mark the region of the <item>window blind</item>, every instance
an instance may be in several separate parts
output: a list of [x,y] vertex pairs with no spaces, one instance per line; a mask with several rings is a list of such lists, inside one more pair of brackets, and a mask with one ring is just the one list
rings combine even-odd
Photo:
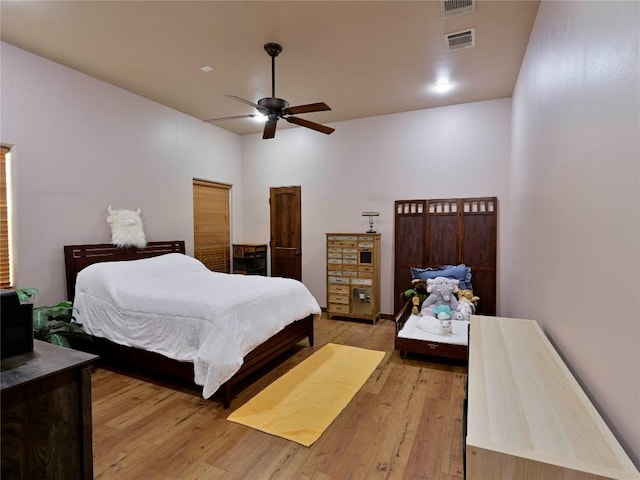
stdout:
[[210,270],[225,273],[230,273],[230,186],[222,184],[193,179],[194,232],[194,251],[195,257],[205,264]]
[[11,270],[9,244],[8,195],[7,156],[9,149],[0,145],[0,288],[11,288]]

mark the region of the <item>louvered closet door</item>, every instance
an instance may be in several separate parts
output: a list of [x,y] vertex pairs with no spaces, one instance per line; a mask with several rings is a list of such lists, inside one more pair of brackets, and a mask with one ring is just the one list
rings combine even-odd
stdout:
[[194,230],[194,247],[195,257],[204,263],[210,270],[225,273],[230,273],[230,185],[221,184],[193,179]]

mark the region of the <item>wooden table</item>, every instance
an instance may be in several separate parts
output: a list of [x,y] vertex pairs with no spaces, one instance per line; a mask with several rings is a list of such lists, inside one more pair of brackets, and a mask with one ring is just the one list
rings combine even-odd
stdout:
[[640,479],[640,474],[538,325],[536,321],[494,317],[474,317],[470,328],[467,412],[466,456],[467,479],[551,480]]
[[91,365],[97,356],[35,340],[34,351],[2,359],[1,364],[1,468],[3,480],[20,479],[93,479],[91,397]]

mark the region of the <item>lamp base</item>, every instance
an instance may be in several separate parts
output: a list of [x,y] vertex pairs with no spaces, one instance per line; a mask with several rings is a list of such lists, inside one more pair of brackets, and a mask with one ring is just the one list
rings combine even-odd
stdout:
[[374,229],[370,228],[366,233],[377,233]]

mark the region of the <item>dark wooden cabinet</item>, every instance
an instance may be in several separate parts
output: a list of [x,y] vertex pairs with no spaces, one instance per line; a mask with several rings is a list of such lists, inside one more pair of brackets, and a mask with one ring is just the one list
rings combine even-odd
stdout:
[[480,297],[476,313],[484,315],[496,315],[498,197],[472,198],[416,200],[399,200],[395,202],[394,251],[395,264],[394,281],[394,311],[399,312],[406,302],[406,298],[401,294],[411,285],[411,267],[435,267],[445,265],[455,265],[463,263],[471,268],[473,292]]
[[233,244],[233,273],[255,275],[267,275],[267,244]]
[[1,365],[1,476],[3,480],[22,479],[46,479],[50,480],[93,479],[91,396],[91,365],[97,356],[35,340],[34,351],[2,359]]

